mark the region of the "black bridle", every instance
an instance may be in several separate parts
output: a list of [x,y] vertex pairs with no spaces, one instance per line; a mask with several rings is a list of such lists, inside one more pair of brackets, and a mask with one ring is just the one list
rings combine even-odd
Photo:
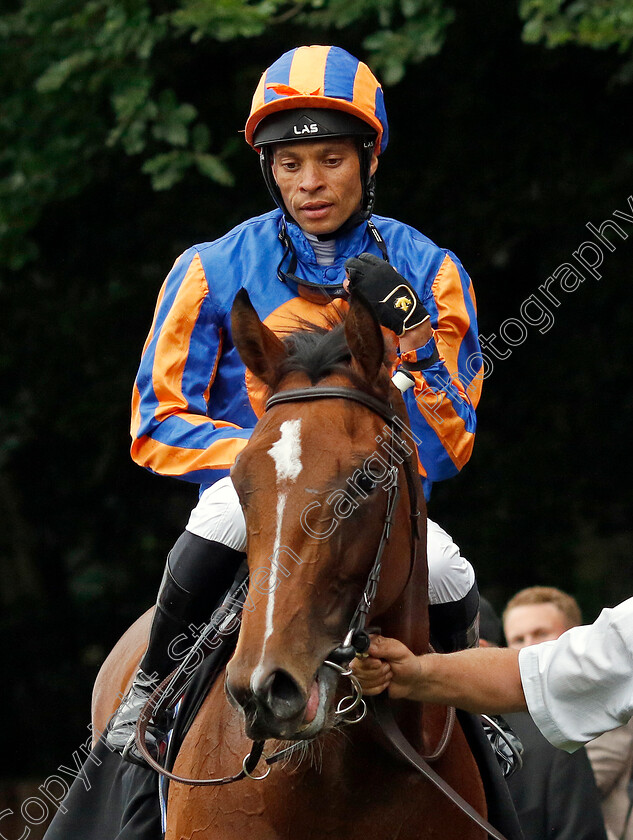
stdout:
[[[393,711],[385,693],[373,699],[372,708],[376,719],[393,751],[440,790],[465,814],[494,840],[506,840],[503,836],[430,767],[429,762],[440,757],[450,740],[455,709],[449,709],[442,741],[433,756],[423,757],[416,751],[403,734],[394,717]],[[389,488],[382,533],[366,586],[344,642],[332,652],[324,664],[329,665],[358,684],[351,672],[343,670],[337,660],[348,664],[356,655],[363,655],[369,647],[369,637],[365,625],[379,584],[383,553],[390,534],[399,495],[399,483],[395,479]],[[398,417],[391,404],[353,388],[322,386],[282,391],[272,396],[266,404],[266,411],[275,405],[321,399],[339,398],[358,402],[383,418],[389,425],[393,443],[398,443],[399,454],[405,450],[397,429]],[[400,461],[403,465],[410,497],[411,535],[411,559],[409,578],[413,570],[419,537],[418,479],[414,476],[410,460],[404,456]],[[391,445],[389,467],[397,473],[398,469],[395,465],[395,446]],[[363,718],[364,714],[346,722],[354,723]],[[362,703],[360,686],[358,686],[358,700]]]
[[367,619],[378,588],[382,566],[382,557],[390,536],[394,516],[400,493],[396,460],[396,446],[399,461],[404,467],[410,502],[411,532],[411,559],[409,577],[412,572],[417,550],[417,542],[420,536],[419,531],[420,510],[418,504],[418,492],[419,482],[414,474],[396,423],[400,419],[390,403],[355,388],[321,386],[282,391],[272,396],[266,403],[265,412],[276,405],[327,399],[342,399],[359,403],[369,409],[387,422],[391,433],[391,445],[389,449],[389,468],[393,479],[387,491],[387,503],[381,536],[363,594],[350,623],[345,639],[329,656],[327,662],[349,663],[355,656],[365,654],[369,647],[369,636],[366,629]]

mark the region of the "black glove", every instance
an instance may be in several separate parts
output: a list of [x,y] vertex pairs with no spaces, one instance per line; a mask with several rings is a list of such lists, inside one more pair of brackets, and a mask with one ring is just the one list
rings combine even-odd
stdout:
[[395,332],[400,337],[404,332],[424,323],[430,316],[415,292],[406,280],[386,261],[370,253],[363,253],[357,258],[350,258],[344,263],[350,280],[350,287],[360,291],[373,306],[381,324]]

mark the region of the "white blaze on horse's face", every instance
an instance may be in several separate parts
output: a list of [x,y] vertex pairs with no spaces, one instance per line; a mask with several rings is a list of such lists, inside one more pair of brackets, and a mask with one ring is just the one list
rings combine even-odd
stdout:
[[295,481],[302,470],[301,455],[301,419],[283,421],[280,427],[281,437],[273,444],[268,453],[275,461],[278,485],[286,480]]
[[[301,454],[301,419],[283,421],[280,427],[281,437],[271,446],[268,453],[275,462],[277,487],[285,484],[286,488],[279,493],[277,504],[277,515],[275,539],[272,557],[278,557],[281,540],[281,531],[284,513],[288,492],[287,481],[295,482],[302,469]],[[266,627],[262,645],[261,657],[251,677],[251,687],[256,687],[263,674],[263,665],[265,658],[267,642],[273,632],[273,627],[275,603],[275,592],[278,586],[277,573],[277,564],[272,562],[269,583],[269,591],[266,609]]]

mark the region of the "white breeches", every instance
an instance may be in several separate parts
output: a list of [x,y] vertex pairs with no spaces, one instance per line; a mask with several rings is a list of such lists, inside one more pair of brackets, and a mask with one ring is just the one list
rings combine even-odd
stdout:
[[[246,551],[246,526],[242,510],[231,479],[227,475],[203,492],[196,507],[192,510],[186,529],[195,535],[224,544],[239,551]],[[436,523],[427,519],[427,552],[429,571],[429,604],[437,604],[458,601],[468,593],[475,581],[474,571],[470,563],[461,555],[458,547],[447,533]]]
[[239,500],[230,477],[226,476],[215,483],[203,492],[196,507],[192,510],[186,529],[195,535],[218,542],[239,551],[246,551],[246,524]]

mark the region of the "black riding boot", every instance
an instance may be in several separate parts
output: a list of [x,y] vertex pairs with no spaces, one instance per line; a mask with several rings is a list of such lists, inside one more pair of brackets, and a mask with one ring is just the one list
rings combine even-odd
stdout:
[[430,636],[433,647],[439,652],[448,653],[467,648],[477,647],[479,642],[479,594],[477,586],[475,582],[468,593],[458,601],[429,605]]
[[[186,531],[179,538],[169,555],[159,591],[147,647],[131,686],[110,722],[106,737],[109,745],[122,751],[133,739],[139,714],[152,692],[180,663],[171,656],[173,641],[178,640],[177,648],[180,653],[195,642],[195,629],[207,622],[215,606],[231,585],[244,554],[217,542],[210,541]],[[165,735],[151,725],[147,730],[147,745],[152,753],[156,755],[158,745]]]

